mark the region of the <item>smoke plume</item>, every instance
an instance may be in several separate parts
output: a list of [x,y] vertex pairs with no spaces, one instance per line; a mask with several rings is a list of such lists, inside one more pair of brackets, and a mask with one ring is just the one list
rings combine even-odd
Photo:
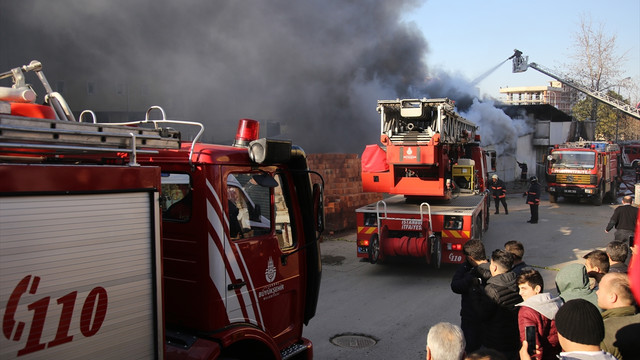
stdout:
[[512,119],[501,110],[495,107],[492,101],[481,102],[475,99],[468,110],[460,113],[462,116],[474,122],[478,125],[478,132],[481,137],[481,143],[484,145],[493,145],[496,151],[499,156],[506,156],[510,155],[515,156],[517,145],[518,136],[532,132],[533,128],[528,125],[524,119]]
[[[169,118],[203,122],[206,128],[205,141],[230,144],[239,118],[255,118],[264,124],[279,121],[283,138],[291,138],[308,152],[361,152],[366,144],[379,142],[379,116],[375,110],[377,99],[437,97],[450,97],[462,112],[475,105],[475,87],[458,77],[437,72],[430,74],[426,64],[427,42],[415,24],[401,22],[403,12],[420,4],[419,0],[373,0],[364,2],[331,0],[288,1],[284,0],[179,0],[55,0],[22,0],[0,2],[0,29],[5,36],[0,48],[0,70],[4,71],[36,59],[41,61],[51,85],[64,84],[65,97],[75,111],[87,107],[100,112],[116,111],[143,112],[151,105],[162,105]],[[84,90],[87,80],[96,81],[95,95],[87,96]]]

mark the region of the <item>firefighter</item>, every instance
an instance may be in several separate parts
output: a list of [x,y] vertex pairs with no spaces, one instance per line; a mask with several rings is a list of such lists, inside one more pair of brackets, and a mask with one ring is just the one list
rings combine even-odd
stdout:
[[524,161],[521,163],[516,160],[516,161],[521,169],[521,181],[525,182],[527,181],[528,173],[528,167],[526,161]]
[[526,202],[530,207],[531,218],[527,222],[535,225],[538,221],[538,209],[540,201],[540,186],[538,180],[536,176],[532,176],[529,180],[530,184],[528,191],[523,194],[523,197],[526,196]]
[[492,181],[490,184],[490,186],[496,209],[495,214],[499,214],[500,203],[502,203],[505,210],[505,214],[508,214],[508,210],[506,200],[506,187],[504,181],[500,180],[497,174],[492,174]]

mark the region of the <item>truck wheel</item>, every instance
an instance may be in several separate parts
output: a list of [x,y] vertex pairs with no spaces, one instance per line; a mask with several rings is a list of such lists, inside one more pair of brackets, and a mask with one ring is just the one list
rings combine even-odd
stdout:
[[612,202],[615,202],[617,198],[617,181],[615,180],[613,180],[611,184],[611,188],[609,194],[609,196]]
[[377,234],[374,234],[372,237],[371,242],[368,249],[369,260],[371,264],[376,264],[379,258],[380,252],[380,247],[379,238]]
[[549,202],[551,203],[555,203],[557,202],[557,198],[555,194],[551,193],[549,195]]
[[440,239],[436,236],[432,239],[431,246],[431,265],[438,269],[441,267],[441,263],[442,253],[441,243]]
[[598,206],[602,205],[604,195],[603,194],[603,189],[599,187],[598,192],[593,198],[592,201],[594,205]]

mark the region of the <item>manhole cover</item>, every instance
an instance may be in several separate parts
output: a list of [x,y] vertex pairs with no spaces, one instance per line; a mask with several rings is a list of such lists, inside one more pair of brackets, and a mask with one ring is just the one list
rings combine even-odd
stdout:
[[370,347],[376,344],[377,340],[371,336],[362,334],[341,334],[337,335],[330,339],[331,343],[337,346],[348,348],[355,348],[357,349]]

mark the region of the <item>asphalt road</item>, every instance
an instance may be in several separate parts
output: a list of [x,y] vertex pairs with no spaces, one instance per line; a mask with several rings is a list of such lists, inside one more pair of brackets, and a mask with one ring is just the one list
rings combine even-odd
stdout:
[[[426,334],[431,326],[440,321],[448,321],[459,325],[460,296],[451,292],[449,284],[457,266],[444,264],[441,269],[435,269],[420,261],[401,261],[373,265],[356,258],[355,231],[327,237],[322,244],[323,273],[319,303],[316,315],[302,333],[314,343],[314,359],[425,359]],[[525,204],[517,187],[508,196],[509,215],[491,213],[489,230],[483,236],[488,256],[495,248],[503,248],[505,241],[518,240],[525,245],[525,263],[538,267],[545,280],[545,291],[555,292],[554,279],[558,269],[569,263],[583,262],[582,256],[595,248],[604,248],[613,238],[613,232],[606,234],[604,229],[616,205],[606,203],[601,206],[560,200],[554,204],[548,203],[548,196],[543,195],[540,207],[540,220],[538,224],[529,224],[529,206]],[[339,335],[346,335],[337,339],[338,346],[330,340]]]

